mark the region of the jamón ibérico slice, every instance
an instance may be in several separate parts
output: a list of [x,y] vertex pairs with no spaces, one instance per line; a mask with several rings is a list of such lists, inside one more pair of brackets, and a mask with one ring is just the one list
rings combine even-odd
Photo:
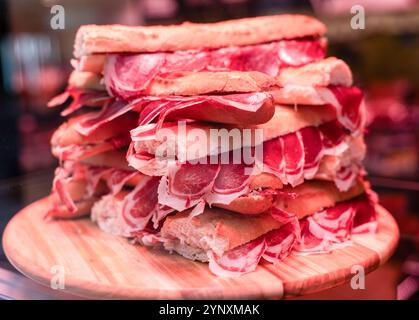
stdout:
[[346,202],[340,203],[331,208],[320,211],[300,221],[301,233],[301,238],[295,248],[299,253],[320,253],[329,252],[343,244],[345,244],[350,238],[354,218],[356,211],[356,203],[350,202]]
[[336,109],[337,119],[339,123],[348,130],[356,134],[359,134],[364,125],[365,119],[365,109],[363,103],[363,93],[358,87],[330,86],[328,87],[322,87],[317,89],[318,92],[325,104],[329,104]]
[[174,209],[167,206],[163,206],[159,205],[158,206],[157,210],[155,210],[152,217],[152,221],[154,229],[160,229],[161,225],[161,223],[165,218],[166,216],[175,211]]
[[317,127],[307,127],[300,130],[300,135],[302,140],[304,153],[304,179],[312,179],[317,172],[322,154],[323,147],[321,134]]
[[150,82],[157,77],[166,78],[172,78],[186,72],[216,71],[259,71],[274,77],[278,75],[282,67],[296,67],[322,59],[325,55],[324,43],[319,39],[300,39],[298,40],[285,40],[262,44],[237,47],[230,47],[213,50],[208,49],[180,51],[169,53],[114,54],[107,56],[104,70],[106,87],[110,95],[130,99],[146,94]]
[[[274,111],[274,106],[272,102],[272,98],[268,93],[260,92],[253,93],[244,93],[223,95],[219,96],[215,95],[206,95],[190,97],[176,97],[152,98],[148,97],[143,99],[139,124],[140,127],[149,124],[157,119],[157,123],[154,129],[156,131],[162,127],[164,122],[168,120],[185,119],[192,119],[206,121],[212,121],[222,123],[255,123],[252,116],[263,107],[267,102],[272,111],[272,116]],[[268,121],[271,115],[267,111],[267,118],[262,120]]]
[[284,173],[284,169],[283,146],[283,140],[279,138],[275,138],[270,140],[263,143],[263,163],[268,167],[263,170],[267,171],[268,168],[274,172],[274,174],[280,177],[281,181],[285,181]]
[[129,147],[126,156],[129,165],[145,175],[154,176],[162,176],[167,174],[167,161],[158,159],[153,155],[151,155],[146,152],[140,152],[136,153],[134,149],[134,143],[132,142]]
[[295,223],[290,222],[278,229],[273,230],[269,232],[265,235],[266,249],[263,254],[263,259],[269,262],[274,263],[279,261],[283,259],[288,256],[292,249],[299,235],[299,227],[297,230],[295,227]]
[[[279,48],[278,53],[279,59],[281,63],[281,67],[299,67],[318,60],[324,58],[325,54],[325,50],[323,45],[321,44],[321,40],[317,40],[315,41],[307,39],[302,39],[300,40],[285,40],[278,42]],[[274,76],[279,74],[270,74]]]
[[[101,126],[114,120],[132,110],[137,107],[137,103],[126,103],[125,101],[114,99],[107,101],[100,111],[90,113],[86,116],[80,121],[76,125],[76,129],[81,135],[87,136],[93,132]],[[131,124],[129,117],[124,118]],[[128,130],[132,128],[129,126]]]
[[361,106],[363,99],[363,94],[361,90],[357,87],[353,87],[331,86],[329,88],[334,95],[338,102],[338,106],[341,106],[338,110],[338,118],[340,122],[347,128],[352,131],[356,131],[360,127],[362,120],[362,113]]
[[48,101],[47,106],[53,108],[51,107],[56,107],[61,105],[65,103],[71,96],[71,95],[68,89],[63,92],[55,96]]
[[227,204],[231,203],[233,200],[244,194],[248,192],[248,183],[250,179],[250,172],[246,172],[246,169],[251,170],[252,166],[250,166],[243,164],[221,164],[219,173],[218,173],[214,183],[212,191],[207,195],[205,199],[207,203],[211,205],[212,203]]
[[322,136],[322,143],[325,150],[328,150],[328,153],[332,154],[340,152],[341,147],[338,147],[343,143],[344,139],[347,135],[343,126],[337,121],[331,121],[323,124],[318,128],[321,132]]
[[157,190],[160,178],[144,176],[142,180],[137,185],[134,190],[129,193],[123,200],[122,215],[126,223],[131,227],[131,231],[136,231],[143,230],[147,226],[157,207]]
[[138,231],[132,232],[132,236],[135,237],[135,240],[142,245],[151,247],[155,247],[160,245],[166,241],[166,239],[161,236],[160,232],[156,231],[140,230],[142,231]]
[[175,164],[169,168],[169,189],[170,193],[176,196],[182,197],[189,200],[198,198],[211,190],[218,174],[220,170],[220,164],[199,164],[201,163],[193,164],[188,162],[183,164]]
[[299,132],[283,135],[281,138],[283,142],[283,154],[285,166],[284,167],[284,172],[286,177],[286,181],[293,186],[295,186],[303,182],[304,158],[304,151],[301,136]]
[[213,187],[213,191],[221,194],[225,194],[242,190],[245,186],[249,179],[249,175],[246,175],[245,169],[252,166],[247,166],[243,164],[220,164],[220,170],[218,174]]
[[72,101],[68,107],[61,112],[61,116],[67,116],[85,106],[101,106],[111,99],[106,92],[91,90],[82,90],[75,88],[71,88],[69,87],[62,93],[56,96],[49,101],[47,105],[49,107],[54,107],[59,106],[63,104],[71,97]]
[[208,252],[209,264],[209,269],[215,274],[222,277],[232,277],[241,275],[255,270],[266,248],[266,244],[264,234],[256,239],[226,252],[220,257],[211,251]]
[[375,208],[378,203],[378,197],[376,193],[370,189],[366,190],[367,195],[366,200],[362,199],[357,202],[357,210],[354,219],[353,224],[353,228],[352,232],[355,234],[364,233],[372,233],[376,232],[378,226],[376,209]]
[[107,90],[110,95],[113,96],[128,100],[145,94],[149,84],[159,72],[161,67],[165,61],[165,53],[147,53],[143,54],[112,54],[108,55],[106,61],[104,69],[104,79]]
[[66,207],[70,213],[74,213],[78,210],[68,190],[67,185],[71,180],[72,170],[68,168],[64,165],[64,166],[56,168],[55,172],[55,176],[53,181],[52,190],[54,192],[56,192],[60,200]]
[[359,174],[361,171],[360,165],[355,163],[352,163],[346,166],[341,166],[337,172],[336,173],[334,179],[334,181],[339,190],[344,191],[348,190],[353,184],[356,178]]
[[107,180],[107,183],[108,187],[114,195],[120,192],[127,181],[140,174],[139,172],[133,171],[116,169],[112,169],[111,174]]
[[89,197],[93,195],[98,184],[101,179],[105,174],[110,173],[115,169],[109,168],[111,167],[97,166],[86,166],[86,179],[87,183],[86,190],[86,196]]

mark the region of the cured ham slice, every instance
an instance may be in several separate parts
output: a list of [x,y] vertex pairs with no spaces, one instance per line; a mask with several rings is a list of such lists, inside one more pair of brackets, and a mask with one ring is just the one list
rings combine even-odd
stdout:
[[286,257],[291,251],[294,244],[299,237],[300,230],[298,220],[295,216],[274,208],[272,208],[272,215],[279,221],[284,224],[281,228],[272,230],[265,234],[247,243],[226,252],[220,256],[210,250],[208,253],[209,267],[212,272],[218,276],[227,277],[238,276],[255,270],[261,258],[274,263]]
[[351,87],[335,86],[330,86],[326,88],[318,88],[321,97],[323,98],[325,102],[330,104],[336,108],[338,121],[347,129],[357,134],[364,126],[365,118],[365,111],[363,105],[363,94],[361,90],[355,86]]
[[[193,164],[189,163],[181,164],[171,162],[169,166],[169,173],[167,177],[166,176],[162,177],[160,183],[158,191],[159,196],[158,199],[159,204],[168,206],[178,211],[182,211],[203,202],[205,195],[211,191],[217,176],[220,170],[220,164]],[[203,209],[202,204],[199,208]]]
[[247,166],[243,164],[221,164],[219,173],[218,173],[211,191],[205,198],[205,200],[210,206],[212,203],[223,204],[229,204],[235,199],[242,195],[247,193],[249,189],[250,174],[246,173],[246,169],[250,169],[252,166]]
[[[146,125],[157,119],[157,125],[154,130],[160,129],[164,121],[178,119],[192,119],[225,123],[242,124],[254,124],[263,123],[269,120],[274,114],[274,108],[271,95],[263,92],[255,92],[253,93],[247,93],[220,95],[206,95],[190,97],[168,97],[151,100],[143,104],[139,125],[142,126]],[[145,98],[142,100],[146,101],[151,98]],[[254,116],[258,113],[258,117]]]
[[124,220],[130,227],[130,232],[141,231],[146,227],[157,208],[157,190],[159,183],[159,179],[156,177],[150,177],[144,176],[142,180],[137,185],[134,190],[129,193],[123,200],[122,213]]
[[300,221],[301,231],[301,237],[294,249],[300,254],[326,253],[339,248],[350,244],[351,233],[375,232],[377,224],[374,199],[362,197],[363,198],[337,204],[336,206],[318,212]]
[[120,192],[127,181],[140,174],[139,172],[132,171],[126,170],[112,169],[110,176],[107,180],[107,183],[108,187],[114,195]]
[[213,273],[219,276],[226,277],[239,276],[243,274],[251,272],[255,270],[267,246],[263,235],[255,240],[227,252],[220,257],[216,256],[212,251],[208,251],[209,268]]
[[56,192],[58,195],[61,201],[65,206],[69,212],[69,213],[73,213],[77,211],[77,208],[67,188],[67,184],[72,180],[72,169],[63,167],[58,167],[55,171],[55,176],[53,182],[52,188],[52,192]]
[[[227,205],[249,192],[249,185],[251,174],[244,170],[255,170],[255,164],[248,165],[231,163],[225,164],[215,164],[201,163],[193,164],[189,162],[181,163],[174,161],[162,162],[148,154],[144,154],[142,160],[129,158],[131,164],[143,166],[137,169],[142,170],[146,167],[152,167],[165,172],[160,181],[158,203],[180,211],[197,206],[193,213],[193,215],[201,213],[206,203],[210,205],[215,204]],[[330,153],[336,156],[336,165],[335,185],[342,191],[347,191],[354,183],[361,170],[360,164],[352,158],[353,162],[346,166],[345,152],[349,149],[348,135],[338,139],[331,139],[323,135],[323,130],[327,134],[339,124],[334,122],[325,124],[326,129],[322,130],[322,125],[318,127],[307,127],[295,132],[264,142],[263,165],[261,171],[273,174],[279,178],[284,185],[289,184],[294,187],[304,182],[304,179],[313,179],[319,169],[322,158]],[[159,166],[169,163],[167,170],[162,170]]]
[[230,47],[213,50],[198,50],[178,51],[171,53],[116,54],[107,55],[104,71],[106,88],[110,95],[126,99],[132,99],[147,94],[147,89],[150,83],[156,78],[174,78],[178,75],[189,72],[220,71],[258,71],[274,77],[278,75],[281,68],[288,67],[296,67],[322,59],[326,54],[321,39],[302,39],[300,40],[285,40],[264,44],[252,45],[240,47]]
[[110,138],[100,142],[95,143],[83,144],[72,144],[64,146],[56,145],[52,145],[52,154],[57,157],[62,161],[70,160],[75,161],[90,157],[97,154],[105,152],[111,150],[116,150],[120,149],[125,146],[129,145],[131,140],[129,134],[126,134]]
[[303,182],[304,156],[305,158],[304,150],[304,146],[303,146],[300,132],[296,132],[295,134],[288,134],[280,138],[283,144],[283,150],[284,168],[285,180],[281,182],[290,184],[293,186],[297,185]]
[[52,200],[52,206],[45,217],[58,218],[65,218],[78,217],[87,214],[89,207],[93,204],[95,197],[102,195],[107,192],[106,187],[99,185],[99,181],[106,168],[98,167],[92,167],[75,162],[69,161],[65,161],[61,166],[56,169],[51,194]]
[[146,89],[154,77],[158,75],[160,69],[165,61],[165,53],[156,53],[154,54],[131,55],[129,54],[117,55],[113,54],[108,56],[104,69],[104,77],[105,83],[108,93],[112,96],[116,96],[126,100],[135,98],[146,93]]
[[90,90],[82,90],[75,88],[69,87],[62,93],[54,97],[48,102],[47,107],[55,107],[59,106],[63,104],[70,98],[72,98],[72,101],[68,107],[61,112],[61,116],[67,116],[85,106],[101,106],[111,99],[106,92]]
[[136,103],[132,103],[128,104],[121,100],[111,99],[106,103],[100,111],[90,113],[86,116],[80,121],[76,125],[76,129],[81,135],[87,136],[92,133],[100,127],[104,125],[134,109],[137,105]]
[[304,179],[313,179],[318,170],[323,149],[322,144],[322,135],[320,130],[318,130],[314,127],[307,127],[300,130],[300,135],[303,146],[304,154]]
[[289,222],[284,226],[278,229],[271,231],[265,235],[265,240],[267,247],[262,257],[265,260],[272,263],[275,263],[283,259],[290,254],[294,244],[299,236],[298,229],[295,228],[295,224]]
[[[331,121],[316,127],[312,126],[304,128],[292,133],[264,142],[263,147],[263,166],[262,171],[274,174],[281,180],[283,184],[290,184],[293,186],[300,184],[306,179],[312,179],[318,171],[321,159],[326,155],[330,155],[341,157],[348,148],[348,134],[344,128],[336,121]],[[359,164],[350,164],[352,165],[340,168],[335,181],[340,190],[345,191],[353,184],[354,180],[360,171]]]

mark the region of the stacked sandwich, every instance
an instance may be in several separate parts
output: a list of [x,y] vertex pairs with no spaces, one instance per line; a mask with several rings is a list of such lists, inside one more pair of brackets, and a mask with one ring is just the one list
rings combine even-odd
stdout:
[[49,218],[73,218],[89,215],[104,232],[137,240],[142,245],[159,247],[191,259],[209,263],[210,270],[217,275],[228,276],[238,275],[255,270],[260,261],[277,262],[291,254],[308,254],[329,252],[348,244],[352,233],[374,232],[376,228],[375,206],[376,200],[365,180],[361,162],[365,153],[363,134],[365,116],[362,91],[352,85],[352,75],[348,66],[336,57],[325,58],[326,41],[324,25],[315,19],[299,15],[281,15],[203,24],[186,23],[172,26],[132,27],[116,25],[105,26],[87,25],[80,28],[76,37],[72,74],[66,91],[50,101],[50,107],[67,103],[62,115],[71,116],[52,136],[52,153],[61,160],[53,183]]

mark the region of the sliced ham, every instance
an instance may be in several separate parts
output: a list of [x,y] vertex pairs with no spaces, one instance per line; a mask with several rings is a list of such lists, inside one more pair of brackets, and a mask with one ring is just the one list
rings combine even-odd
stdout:
[[126,170],[112,169],[110,176],[107,180],[107,183],[108,187],[111,191],[111,193],[115,195],[121,191],[126,182],[136,176],[140,175],[140,173],[139,172]]
[[350,244],[351,234],[356,233],[371,232],[375,232],[377,223],[376,218],[375,204],[373,198],[369,197],[360,197],[362,198],[337,204],[336,206],[318,212],[300,221],[301,231],[301,237],[295,247],[296,253],[301,254],[326,253],[344,246]]
[[200,50],[177,51],[172,53],[113,54],[108,55],[105,63],[104,70],[106,88],[110,95],[129,100],[147,94],[147,89],[150,83],[156,78],[173,78],[188,72],[199,72],[210,71],[214,72],[225,71],[258,71],[274,77],[278,75],[281,68],[288,67],[298,67],[308,63],[322,59],[326,53],[321,39],[302,39],[300,40],[285,40],[264,44],[252,45],[240,47],[230,47],[213,50],[204,49]]
[[59,106],[63,104],[70,98],[72,98],[72,101],[68,107],[61,112],[61,116],[67,116],[85,106],[102,106],[111,99],[110,98],[107,93],[102,91],[88,90],[83,90],[69,87],[62,93],[53,98],[48,102],[47,107],[55,107]]
[[165,53],[156,53],[154,54],[144,54],[140,55],[124,54],[111,54],[107,56],[107,58],[104,69],[104,79],[107,90],[109,94],[126,100],[134,98],[145,94],[147,88],[150,83],[158,74],[165,61]]
[[124,220],[130,228],[130,232],[141,231],[147,226],[157,207],[157,190],[159,183],[159,179],[155,177],[151,177],[143,176],[143,178],[137,185],[134,190],[129,193],[123,200],[122,213]]
[[137,103],[132,103],[128,104],[121,100],[111,99],[106,103],[101,110],[96,112],[92,112],[85,116],[81,121],[77,122],[75,129],[82,135],[87,136],[92,133],[100,127],[123,115],[137,107]]
[[[143,170],[150,170],[150,166],[165,173],[160,180],[158,201],[160,205],[168,206],[178,211],[182,211],[196,206],[193,215],[201,213],[206,203],[210,205],[215,204],[227,205],[249,192],[249,185],[253,172],[257,172],[254,162],[250,165],[234,164],[229,156],[230,163],[224,164],[220,154],[217,164],[212,164],[200,162],[194,163],[189,162],[183,163],[172,160],[163,162],[146,153],[141,161],[137,157],[134,161],[132,156],[128,157],[131,165],[136,165],[136,169]],[[336,157],[335,170],[336,174],[334,178],[336,186],[342,191],[347,191],[355,182],[356,177],[362,172],[359,161],[363,159],[363,152],[358,158],[350,159],[351,163],[346,165],[348,152],[352,153],[349,147],[352,142],[351,137],[347,135],[338,139],[333,139],[323,136],[322,125],[318,127],[307,127],[295,132],[264,142],[263,165],[260,172],[271,173],[279,178],[284,185],[298,186],[305,180],[314,178],[319,170],[322,158],[331,154]],[[326,128],[333,127],[340,124],[325,123]],[[165,171],[159,166],[169,165]],[[341,146],[339,150],[336,146]]]

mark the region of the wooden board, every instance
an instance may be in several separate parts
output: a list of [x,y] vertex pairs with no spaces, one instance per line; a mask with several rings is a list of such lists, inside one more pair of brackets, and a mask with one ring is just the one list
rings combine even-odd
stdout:
[[326,289],[343,283],[352,277],[351,266],[362,265],[368,273],[386,261],[395,249],[399,236],[398,228],[392,216],[382,207],[378,207],[379,231],[374,235],[357,235],[353,237],[353,244],[330,254],[303,256],[290,256],[276,266],[266,263],[260,264],[255,272],[236,278],[219,278],[209,272],[207,264],[191,261],[174,254],[130,244],[126,239],[112,236],[102,232],[88,219],[65,221],[43,221],[48,199],[42,199],[23,209],[10,221],[4,233],[3,244],[7,256],[13,265],[28,277],[49,286],[59,265],[65,271],[64,278],[65,289],[70,293],[90,298],[168,298],[204,298],[276,298],[306,294]]

